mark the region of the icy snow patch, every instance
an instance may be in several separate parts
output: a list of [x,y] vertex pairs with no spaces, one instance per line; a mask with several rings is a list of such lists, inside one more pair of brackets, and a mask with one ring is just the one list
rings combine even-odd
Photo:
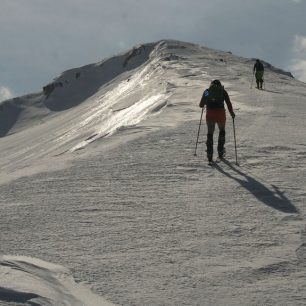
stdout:
[[106,117],[101,125],[100,125],[98,130],[92,136],[74,146],[70,151],[71,152],[84,148],[85,146],[101,137],[111,134],[119,128],[124,127],[135,125],[140,122],[144,119],[151,114],[155,114],[161,111],[164,106],[166,106],[166,100],[169,95],[163,94],[158,94],[154,95],[150,95],[146,96],[142,99],[129,107],[113,113],[107,118]]

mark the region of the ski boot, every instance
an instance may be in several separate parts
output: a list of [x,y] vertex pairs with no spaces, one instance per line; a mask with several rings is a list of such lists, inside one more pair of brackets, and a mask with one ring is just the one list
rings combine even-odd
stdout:
[[213,155],[209,154],[207,154],[208,164],[212,166],[214,164],[213,159]]

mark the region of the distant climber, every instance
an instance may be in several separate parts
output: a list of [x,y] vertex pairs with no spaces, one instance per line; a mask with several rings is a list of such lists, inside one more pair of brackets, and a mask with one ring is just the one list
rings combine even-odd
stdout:
[[219,129],[218,143],[217,148],[219,158],[223,158],[225,154],[225,130],[226,116],[225,112],[224,101],[225,101],[228,109],[232,117],[235,118],[235,114],[229,96],[227,92],[224,88],[219,80],[215,80],[211,82],[211,83],[209,88],[205,90],[201,99],[199,107],[203,108],[206,104],[206,112],[207,134],[206,147],[207,145],[207,157],[210,164],[213,160],[213,136],[215,128],[215,124],[217,124]]
[[256,63],[254,65],[253,69],[253,73],[255,73],[255,75],[257,86],[256,88],[261,89],[262,89],[263,83],[264,67],[262,63],[261,63],[259,59],[256,59]]

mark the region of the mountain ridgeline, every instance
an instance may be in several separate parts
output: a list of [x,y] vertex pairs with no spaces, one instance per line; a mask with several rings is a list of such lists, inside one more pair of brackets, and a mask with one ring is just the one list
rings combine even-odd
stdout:
[[[235,56],[228,52],[219,51],[193,44],[171,40],[164,40],[153,43],[144,44],[133,47],[130,51],[111,57],[100,62],[68,70],[64,72],[50,83],[43,87],[42,92],[35,93],[3,101],[0,106],[0,137],[15,133],[29,127],[45,122],[45,118],[52,115],[52,119],[59,112],[66,111],[88,101],[94,96],[100,95],[101,103],[106,102],[104,98],[120,84],[127,83],[134,79],[137,74],[145,68],[145,74],[140,74],[134,86],[128,86],[128,94],[135,93],[132,101],[136,102],[144,98],[139,89],[144,80],[149,84],[151,79],[158,78],[156,85],[160,88],[155,88],[154,92],[163,91],[165,87],[171,86],[171,76],[169,72],[174,70],[187,80],[197,78],[201,81],[201,75],[184,73],[184,65],[196,66],[198,61],[205,65],[212,75],[213,65],[223,65],[226,70],[234,73],[232,67],[238,64],[247,66],[246,73],[251,73],[250,69],[253,63],[253,59],[246,59]],[[266,69],[284,76],[293,77],[290,73],[274,67],[268,63],[264,62]],[[159,78],[157,70],[162,70],[163,78]],[[127,92],[121,88],[122,92],[121,102]],[[202,81],[206,81],[205,74],[202,73]],[[233,73],[232,78],[238,78]]]

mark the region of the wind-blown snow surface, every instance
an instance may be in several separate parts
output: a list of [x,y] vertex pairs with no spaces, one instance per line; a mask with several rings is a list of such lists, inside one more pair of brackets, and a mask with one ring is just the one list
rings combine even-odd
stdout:
[[1,299],[8,302],[13,301],[20,303],[27,303],[31,305],[87,305],[85,304],[93,305],[109,306],[114,305],[103,301],[101,297],[93,294],[87,289],[75,283],[68,270],[61,266],[45,262],[41,260],[18,256],[3,256],[0,260],[0,272],[1,276],[0,283],[0,295]]
[[[0,113],[1,151],[0,219],[1,251],[0,270],[0,298],[5,306],[19,302],[31,305],[45,305],[43,300],[58,306],[60,300],[67,305],[78,305],[75,301],[89,305],[104,305],[104,300],[121,305],[306,305],[306,237],[305,216],[306,146],[305,142],[306,86],[271,66],[265,72],[266,91],[250,90],[253,61],[224,52],[175,41],[164,41],[141,46],[105,61],[65,72],[54,81],[54,87],[47,99],[42,92],[3,102]],[[199,101],[204,89],[216,78],[220,79],[229,93],[237,116],[235,120],[239,166],[235,164],[232,121],[227,122],[227,160],[212,168],[207,166],[204,142],[207,129],[203,121],[197,157],[193,156],[200,117]]]

